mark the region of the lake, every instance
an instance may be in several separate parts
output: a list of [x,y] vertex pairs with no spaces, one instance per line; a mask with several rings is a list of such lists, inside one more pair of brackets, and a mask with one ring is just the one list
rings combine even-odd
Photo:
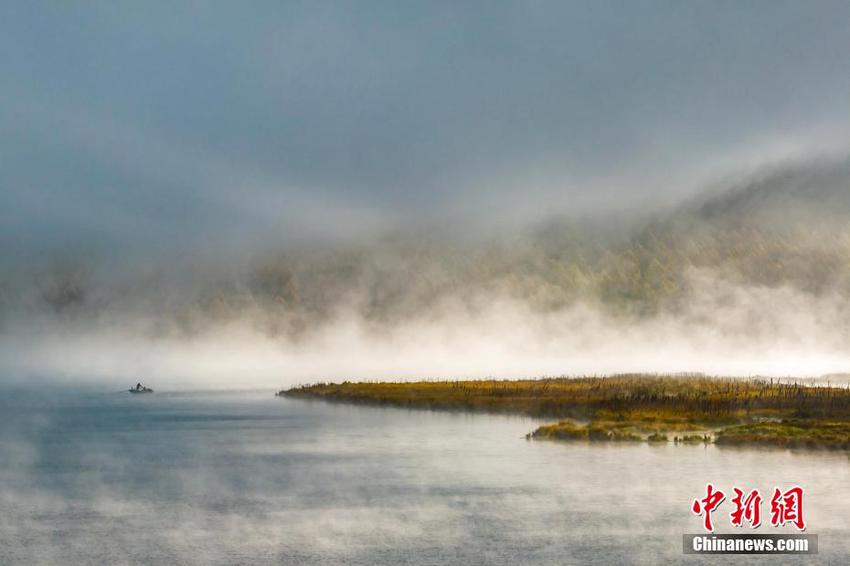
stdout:
[[[540,421],[519,417],[360,407],[274,397],[272,392],[203,392],[138,395],[57,389],[39,393],[13,389],[0,394],[0,564],[448,564],[588,564],[727,563],[728,557],[682,556],[682,533],[700,533],[702,520],[689,512],[692,499],[703,496],[708,480],[730,492],[732,485],[772,492],[773,486],[803,485],[808,533],[819,535],[820,555],[753,557],[738,562],[781,564],[847,563],[850,559],[850,461],[846,453],[676,445],[559,443],[524,440]],[[719,532],[739,532],[728,524],[729,502],[714,514]],[[757,533],[797,532],[764,524]]]

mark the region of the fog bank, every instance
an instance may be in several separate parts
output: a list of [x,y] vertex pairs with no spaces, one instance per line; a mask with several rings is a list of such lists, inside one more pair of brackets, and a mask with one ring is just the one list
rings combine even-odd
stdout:
[[7,329],[0,352],[3,376],[13,381],[34,384],[57,381],[94,384],[118,388],[140,380],[159,389],[274,387],[333,380],[514,377],[605,374],[629,372],[700,372],[719,375],[816,376],[850,371],[850,334],[845,323],[850,312],[850,301],[837,295],[813,297],[790,288],[747,288],[726,283],[707,272],[690,273],[697,297],[681,312],[638,319],[621,317],[583,303],[548,312],[533,311],[524,303],[502,299],[482,300],[483,309],[475,313],[462,305],[447,303],[416,318],[388,325],[369,323],[352,311],[338,313],[328,322],[297,337],[269,334],[245,321],[234,321],[188,336],[155,336],[129,324],[110,328],[30,323]]

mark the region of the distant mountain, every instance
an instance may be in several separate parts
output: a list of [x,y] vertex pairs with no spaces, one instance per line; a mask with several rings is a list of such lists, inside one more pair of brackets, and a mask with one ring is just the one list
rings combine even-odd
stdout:
[[645,227],[630,244],[648,246],[647,254],[656,258],[666,259],[667,268],[677,270],[689,265],[712,270],[737,282],[771,286],[789,285],[810,293],[820,293],[829,290],[850,294],[850,159],[789,166],[760,175],[740,185],[683,206],[677,212]]
[[148,318],[171,321],[172,326],[189,333],[217,321],[250,316],[270,332],[295,334],[332,319],[341,307],[356,311],[364,320],[380,324],[429,314],[435,308],[485,309],[492,297],[506,297],[527,303],[534,310],[549,311],[582,301],[624,316],[643,317],[679,309],[694,297],[693,272],[701,271],[738,286],[788,287],[812,295],[833,293],[850,298],[850,160],[812,162],[770,171],[688,203],[638,226],[625,228],[620,219],[602,216],[591,220],[552,219],[524,232],[472,243],[436,236],[425,239],[400,234],[383,242],[265,256],[244,266],[209,266],[175,279],[173,265],[121,277],[101,277],[93,270],[68,267],[0,280],[0,298],[4,308],[50,310],[64,317],[107,317],[117,312],[143,313]]
[[735,187],[705,200],[696,210],[697,215],[707,221],[753,221],[794,219],[802,214],[817,213],[830,218],[850,213],[850,159],[831,161],[821,161],[784,167],[756,177],[739,187]]

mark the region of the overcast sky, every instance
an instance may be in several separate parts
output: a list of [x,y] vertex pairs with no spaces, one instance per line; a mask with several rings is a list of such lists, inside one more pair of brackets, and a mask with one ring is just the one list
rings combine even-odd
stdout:
[[713,176],[847,146],[850,116],[850,2],[763,2],[266,2],[5,2],[0,5],[0,236],[4,252],[21,255],[79,245],[117,252],[264,241],[289,242],[374,233],[425,220],[499,221],[598,207],[643,205],[691,191]]

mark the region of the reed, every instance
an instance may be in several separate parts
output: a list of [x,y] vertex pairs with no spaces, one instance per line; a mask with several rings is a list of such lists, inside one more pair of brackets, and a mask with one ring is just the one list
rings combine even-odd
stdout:
[[717,444],[771,444],[787,446],[825,446],[837,448],[850,448],[850,388],[811,385],[802,381],[755,378],[722,378],[697,375],[653,375],[631,374],[602,377],[556,378],[512,380],[442,380],[407,382],[353,382],[312,384],[281,391],[278,395],[338,402],[420,409],[476,411],[527,415],[531,417],[561,419],[556,423],[542,426],[530,434],[528,438],[570,440],[642,440],[665,443],[671,433],[674,441],[686,443],[716,439]]

